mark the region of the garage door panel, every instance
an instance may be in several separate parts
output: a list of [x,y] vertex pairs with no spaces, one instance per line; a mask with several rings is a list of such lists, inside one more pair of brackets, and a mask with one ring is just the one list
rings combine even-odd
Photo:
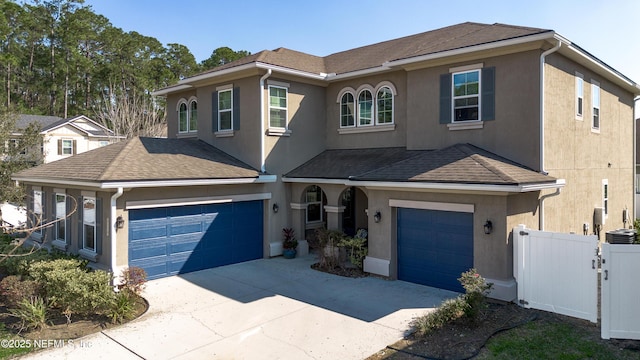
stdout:
[[129,266],[138,266],[147,270],[150,279],[198,270],[261,258],[263,254],[263,232],[262,201],[250,201],[245,203],[231,203],[187,206],[163,209],[142,209],[130,210],[129,233]]
[[461,276],[461,273],[473,267],[473,214],[456,212],[399,208],[397,214],[397,232],[398,246],[397,250],[398,270],[398,278],[407,281],[462,292],[463,290],[457,279]]

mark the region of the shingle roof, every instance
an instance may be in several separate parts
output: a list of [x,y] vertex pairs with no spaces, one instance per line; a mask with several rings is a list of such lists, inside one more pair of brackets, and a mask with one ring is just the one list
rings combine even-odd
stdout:
[[462,48],[552,31],[544,29],[498,24],[484,24],[467,22],[451,26],[340,52],[323,57],[316,56],[284,48],[279,48],[275,50],[265,50],[207,71],[205,73],[215,72],[254,62],[260,62],[312,73],[334,73],[339,74],[381,66],[385,62]]
[[65,119],[55,116],[30,115],[28,114],[20,114],[16,121],[16,129],[25,129],[29,124],[34,123],[38,123],[41,129],[48,127],[53,124]]
[[[331,150],[325,152],[284,176],[292,178],[325,178],[348,179],[359,181],[415,182],[502,185],[518,185],[555,182],[555,178],[541,174],[498,155],[469,144],[459,144],[439,150],[406,150],[399,148],[387,149]],[[363,156],[357,156],[353,152],[361,152]],[[382,156],[381,160],[375,157]]]
[[216,148],[198,140],[183,139],[142,138],[137,137],[73,156],[25,170],[13,175],[17,178],[40,179],[58,179],[95,182],[120,181],[179,180],[204,179],[256,178],[260,175],[258,171]]

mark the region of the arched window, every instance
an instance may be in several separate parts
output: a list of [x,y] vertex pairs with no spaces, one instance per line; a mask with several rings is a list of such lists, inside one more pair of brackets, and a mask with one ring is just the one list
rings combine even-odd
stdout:
[[183,102],[184,103],[180,103],[178,112],[179,122],[179,132],[187,132],[188,130],[188,121],[187,104]]
[[197,101],[193,99],[190,103],[189,110],[189,131],[197,131]]
[[342,96],[341,101],[341,127],[351,127],[355,126],[354,115],[354,95],[348,92]]
[[364,90],[359,93],[358,99],[358,125],[363,126],[372,125],[373,98],[371,92],[368,90]]
[[394,120],[393,119],[393,93],[389,87],[385,86],[378,90],[376,97],[377,101],[376,104],[377,116],[376,118],[377,124],[392,124]]

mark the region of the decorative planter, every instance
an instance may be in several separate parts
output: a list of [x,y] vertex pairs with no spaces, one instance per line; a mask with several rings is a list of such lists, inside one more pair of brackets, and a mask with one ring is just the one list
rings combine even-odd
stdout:
[[287,259],[291,259],[295,258],[297,251],[296,253],[296,249],[283,249],[283,257]]

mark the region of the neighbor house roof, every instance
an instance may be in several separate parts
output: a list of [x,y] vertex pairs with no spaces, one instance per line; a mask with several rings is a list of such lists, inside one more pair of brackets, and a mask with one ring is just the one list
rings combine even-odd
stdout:
[[[190,139],[141,138],[137,137],[113,144],[19,172],[12,177],[17,181],[56,183],[71,183],[84,182],[96,185],[102,183],[101,187],[112,187],[129,183],[136,183],[141,186],[150,186],[154,183],[175,182],[179,185],[181,181],[233,179],[255,179],[261,176],[259,172],[248,165],[214,147],[199,140]],[[106,186],[107,183],[114,186]],[[142,181],[145,185],[140,185]]]
[[[16,128],[21,130],[26,128],[29,124],[36,123],[40,125],[41,133],[43,134],[63,126],[69,125],[81,132],[83,132],[90,136],[105,137],[110,137],[114,136],[114,132],[102,125],[83,115],[70,118],[62,118],[54,116],[31,115],[27,114],[21,114],[16,121]],[[84,128],[75,124],[76,121],[81,119],[89,122],[96,126],[97,130],[95,130]]]
[[556,185],[557,179],[537,172],[522,165],[490,152],[469,144],[458,144],[443,149],[435,150],[406,150],[402,148],[390,148],[335,150],[327,150],[301,166],[284,175],[287,180],[298,179],[328,179],[347,180],[351,182],[368,182],[373,187],[376,182],[389,184],[396,183],[464,184],[511,186],[548,185],[552,187]]
[[284,48],[262,51],[181,80],[177,84],[155,91],[154,95],[164,95],[174,92],[189,89],[198,81],[228,74],[235,71],[241,71],[249,68],[272,69],[283,72],[291,72],[300,76],[329,81],[377,71],[388,71],[393,68],[401,68],[409,63],[422,61],[430,57],[442,57],[469,52],[498,48],[505,46],[547,40],[550,47],[559,42],[564,42],[564,47],[559,50],[590,67],[596,66],[601,73],[624,85],[635,93],[640,93],[640,87],[632,81],[577,45],[558,35],[553,30],[502,24],[485,24],[470,22],[455,25],[352,49],[320,57]]
[[26,114],[20,114],[16,121],[16,129],[25,129],[29,124],[34,123],[39,124],[41,129],[43,129],[53,124],[58,122],[63,119],[61,117],[53,116],[34,115]]

